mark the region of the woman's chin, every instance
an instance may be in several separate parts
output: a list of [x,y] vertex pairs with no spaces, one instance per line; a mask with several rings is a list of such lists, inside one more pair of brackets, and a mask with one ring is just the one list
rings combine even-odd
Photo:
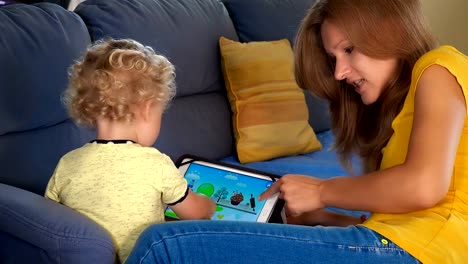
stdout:
[[370,105],[376,102],[377,100],[377,98],[372,97],[364,95],[366,94],[361,94],[361,99],[364,105]]

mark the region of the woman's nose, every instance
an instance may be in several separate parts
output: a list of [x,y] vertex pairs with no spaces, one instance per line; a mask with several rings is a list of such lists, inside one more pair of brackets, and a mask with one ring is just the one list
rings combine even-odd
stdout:
[[350,72],[350,66],[346,59],[339,59],[337,58],[336,60],[334,76],[336,80],[341,81],[341,80],[345,80]]

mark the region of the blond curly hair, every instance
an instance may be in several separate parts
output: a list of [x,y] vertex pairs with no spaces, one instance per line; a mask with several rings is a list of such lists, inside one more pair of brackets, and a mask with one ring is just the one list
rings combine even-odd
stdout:
[[95,129],[97,118],[103,118],[115,121],[131,121],[135,118],[132,109],[144,103],[154,100],[166,107],[175,94],[175,87],[174,83],[175,75],[174,66],[163,56],[156,54],[152,48],[141,44],[134,40],[128,39],[108,39],[97,41],[89,47],[84,57],[71,66],[69,73],[69,85],[63,96],[63,100],[68,110],[70,117],[79,124]]

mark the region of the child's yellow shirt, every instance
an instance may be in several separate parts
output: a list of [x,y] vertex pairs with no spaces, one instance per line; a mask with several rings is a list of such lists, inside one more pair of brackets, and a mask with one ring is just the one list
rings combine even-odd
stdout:
[[169,158],[154,148],[142,146],[138,144],[106,144],[88,143],[82,147],[67,153],[59,162],[52,177],[49,181],[45,195],[48,198],[70,207],[87,216],[105,228],[111,235],[122,263],[126,260],[136,240],[142,231],[151,224],[163,222],[165,205],[176,202],[184,196],[187,189],[187,183]]

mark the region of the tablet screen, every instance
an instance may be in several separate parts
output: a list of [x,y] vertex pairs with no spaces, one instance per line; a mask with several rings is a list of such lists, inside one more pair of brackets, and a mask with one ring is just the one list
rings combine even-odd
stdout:
[[[216,211],[211,220],[258,221],[260,217],[265,219],[265,213],[270,214],[274,204],[267,200],[259,201],[258,196],[270,186],[274,182],[268,177],[248,173],[244,174],[240,171],[222,169],[213,165],[208,166],[193,162],[188,165],[184,175],[188,183],[188,187],[194,192],[199,194],[203,194],[211,198],[216,204]],[[178,218],[169,207],[164,214],[169,217]],[[268,212],[263,211],[268,209]]]

